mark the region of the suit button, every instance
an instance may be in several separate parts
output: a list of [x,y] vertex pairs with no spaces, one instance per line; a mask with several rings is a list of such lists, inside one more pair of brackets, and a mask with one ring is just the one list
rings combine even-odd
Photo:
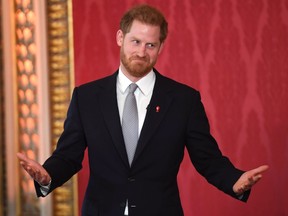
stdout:
[[134,182],[135,180],[135,178],[131,177],[129,177],[128,180],[130,182]]

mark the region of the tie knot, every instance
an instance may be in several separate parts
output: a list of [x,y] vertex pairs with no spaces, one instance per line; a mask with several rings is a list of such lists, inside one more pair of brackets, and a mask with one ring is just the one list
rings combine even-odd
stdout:
[[138,84],[132,83],[129,85],[129,93],[134,93],[138,86],[136,85]]

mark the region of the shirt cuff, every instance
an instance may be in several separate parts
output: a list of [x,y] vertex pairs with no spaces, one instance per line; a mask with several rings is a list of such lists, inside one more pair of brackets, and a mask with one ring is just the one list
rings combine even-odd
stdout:
[[51,179],[48,185],[42,185],[39,183],[38,183],[40,186],[40,190],[43,196],[46,196],[48,193],[50,189],[51,185]]

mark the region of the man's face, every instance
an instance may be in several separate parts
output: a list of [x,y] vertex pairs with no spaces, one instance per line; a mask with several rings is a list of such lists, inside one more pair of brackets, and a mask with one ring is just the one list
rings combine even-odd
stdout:
[[120,61],[121,68],[124,74],[131,80],[136,81],[143,77],[153,68],[156,63],[158,56],[162,49],[162,45],[159,40],[160,36],[160,26],[154,26],[142,23],[134,19],[130,31],[124,35],[120,29],[117,33],[117,44],[121,47],[120,52]]

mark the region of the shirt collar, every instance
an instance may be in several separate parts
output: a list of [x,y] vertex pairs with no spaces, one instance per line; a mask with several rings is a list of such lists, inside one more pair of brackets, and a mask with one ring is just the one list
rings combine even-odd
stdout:
[[[136,83],[141,92],[146,96],[152,91],[155,83],[156,75],[155,77],[155,73],[152,69],[149,73],[138,81]],[[132,82],[125,76],[121,69],[122,68],[119,68],[118,79],[118,86],[122,94],[123,93],[124,93],[128,87]]]

